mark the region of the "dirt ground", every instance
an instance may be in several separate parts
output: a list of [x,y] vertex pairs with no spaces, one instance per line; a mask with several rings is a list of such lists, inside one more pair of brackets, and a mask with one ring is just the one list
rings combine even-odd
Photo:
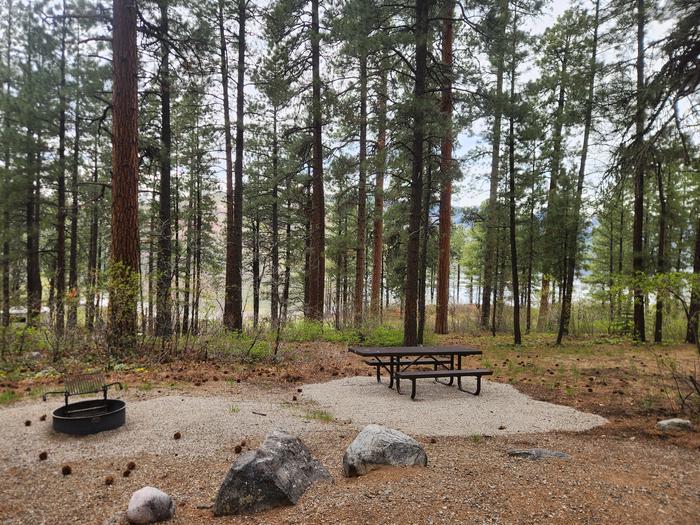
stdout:
[[[642,347],[604,342],[575,342],[561,349],[533,340],[516,351],[505,342],[483,338],[445,338],[444,344],[465,343],[485,350],[481,363],[495,370],[494,380],[510,383],[534,398],[566,405],[607,417],[609,424],[581,433],[556,432],[490,438],[478,435],[454,437],[414,435],[425,446],[429,461],[428,468],[386,468],[357,479],[343,479],[341,466],[342,454],[357,432],[344,421],[317,419],[301,436],[316,457],[330,470],[334,481],[313,487],[296,506],[250,516],[213,518],[210,506],[220,483],[237,454],[235,447],[245,438],[244,451],[257,446],[264,435],[235,436],[208,454],[193,456],[172,450],[155,455],[142,451],[132,455],[116,449],[105,456],[83,458],[70,462],[72,473],[63,477],[60,458],[39,459],[40,449],[26,453],[32,460],[21,462],[6,461],[0,468],[0,522],[11,524],[99,524],[125,507],[132,492],[145,485],[155,485],[175,497],[177,508],[176,524],[293,523],[460,523],[527,524],[531,523],[696,524],[700,521],[700,435],[697,418],[692,431],[659,432],[654,426],[658,419],[675,416],[673,385],[665,373],[668,359],[690,367],[696,356],[688,346]],[[166,395],[263,397],[291,404],[304,384],[372,372],[341,345],[311,343],[287,346],[282,364],[242,364],[225,362],[149,364],[112,374],[111,379],[128,383],[125,399],[148,399]],[[571,459],[533,461],[508,457],[508,449],[536,446],[567,452]],[[33,378],[5,383],[1,386],[30,395],[50,386],[50,381]],[[51,422],[35,420],[27,430],[19,421],[17,431],[39,431]],[[127,478],[122,475],[130,460],[137,465]],[[30,399],[17,402],[15,406],[37,402]],[[104,482],[111,475],[112,485]]]

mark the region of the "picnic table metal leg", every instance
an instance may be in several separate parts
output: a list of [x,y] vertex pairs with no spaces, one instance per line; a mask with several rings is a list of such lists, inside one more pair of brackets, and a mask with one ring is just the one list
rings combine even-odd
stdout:
[[479,375],[480,376],[476,376],[477,383],[476,390],[472,392],[466,389],[462,388],[461,381],[461,377],[458,377],[458,389],[461,391],[477,396],[479,395],[481,388],[481,381],[482,377]]
[[[434,381],[444,385],[447,386],[452,386],[454,382],[454,377],[450,377],[448,382],[442,381],[437,378],[434,379]],[[454,370],[454,355],[450,355],[450,370]],[[461,363],[461,355],[460,357],[460,363]],[[461,368],[461,364],[460,364],[460,368]]]
[[393,388],[394,377],[395,373],[394,364],[394,358],[392,355],[390,358],[389,372],[390,374],[390,379],[388,387]]
[[376,379],[378,383],[381,383],[381,378],[380,371],[381,365],[377,365],[376,368]]
[[416,380],[414,379],[412,379],[412,388],[411,399],[413,400],[415,399],[416,389]]
[[399,379],[398,374],[400,371],[400,365],[401,359],[400,355],[397,359],[395,371],[396,371],[396,375],[395,379],[397,391],[400,395],[400,377]]

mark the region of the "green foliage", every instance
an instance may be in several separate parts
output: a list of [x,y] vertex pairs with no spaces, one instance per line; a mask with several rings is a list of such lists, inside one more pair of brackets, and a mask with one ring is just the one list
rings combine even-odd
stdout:
[[[373,326],[367,325],[360,328],[343,328],[336,330],[326,324],[316,321],[300,320],[289,324],[283,330],[283,340],[290,342],[302,342],[323,341],[362,346],[401,346],[403,342],[403,331],[395,327],[384,325]],[[430,344],[434,339],[433,333],[426,333],[425,344]]]
[[0,393],[0,405],[8,404],[13,402],[17,400],[20,396],[13,390],[5,390]]

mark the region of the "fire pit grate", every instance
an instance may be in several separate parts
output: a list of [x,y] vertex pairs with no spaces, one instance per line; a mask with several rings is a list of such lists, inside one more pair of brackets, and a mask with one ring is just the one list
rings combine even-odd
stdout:
[[[64,390],[44,393],[43,398],[45,402],[48,395],[57,394],[64,395],[65,405],[53,411],[53,429],[58,432],[76,435],[86,435],[117,428],[125,424],[125,402],[117,399],[108,399],[107,392],[110,386],[118,386],[120,390],[123,388],[121,383],[117,382],[106,384],[102,374],[85,374],[81,375],[67,376],[64,380]],[[70,396],[89,394],[103,392],[103,398],[69,403]]]

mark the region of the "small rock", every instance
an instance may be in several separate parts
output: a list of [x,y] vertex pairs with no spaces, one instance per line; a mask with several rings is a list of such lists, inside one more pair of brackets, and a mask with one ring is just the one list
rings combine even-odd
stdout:
[[40,416],[39,420],[43,422],[44,421],[45,421],[47,417],[44,413],[44,415]]
[[692,426],[690,421],[686,419],[676,418],[672,418],[657,422],[657,428],[663,431],[672,430],[691,430]]
[[320,462],[313,458],[307,448],[300,439],[282,431],[271,431],[266,437],[261,447],[240,456],[234,461],[218,492],[213,510],[215,516],[257,512],[281,506],[294,505],[305,491],[314,483],[320,480],[330,479],[330,475]]
[[130,476],[131,472],[131,471],[127,469],[128,470],[124,470],[122,475],[124,476],[122,477],[126,477],[125,478]]
[[175,503],[169,495],[162,491],[154,487],[146,486],[133,493],[130,499],[126,515],[130,523],[135,524],[146,524],[163,521],[170,519],[175,515]]
[[28,427],[31,426],[31,422],[30,420],[26,420],[24,424],[24,425]]
[[67,476],[71,474],[72,472],[72,470],[70,466],[68,465],[64,465],[61,471],[63,476]]
[[105,478],[105,485],[109,486],[114,484],[114,480],[113,476],[110,475]]
[[242,450],[242,447],[240,445],[236,445],[234,449],[234,451],[236,454],[240,454]]
[[176,441],[177,440],[181,439],[181,434],[180,432],[176,432],[173,437]]
[[369,424],[361,431],[347,449],[343,458],[343,469],[346,477],[353,477],[362,475],[382,465],[409,465],[427,466],[427,456],[422,446],[411,437],[401,432],[374,424]]
[[136,465],[134,461],[130,461],[127,465],[127,469],[130,470],[130,471],[135,469],[136,467]]
[[433,437],[434,438],[430,438],[430,443],[432,444],[436,444],[437,442],[437,440]]
[[565,459],[570,459],[569,455],[565,453],[541,448],[533,448],[531,449],[514,449],[508,451],[508,455],[514,457],[524,458],[532,460],[537,460],[550,457],[552,458]]
[[48,456],[47,452],[45,451],[44,451],[39,454],[39,459],[42,461],[46,460]]

